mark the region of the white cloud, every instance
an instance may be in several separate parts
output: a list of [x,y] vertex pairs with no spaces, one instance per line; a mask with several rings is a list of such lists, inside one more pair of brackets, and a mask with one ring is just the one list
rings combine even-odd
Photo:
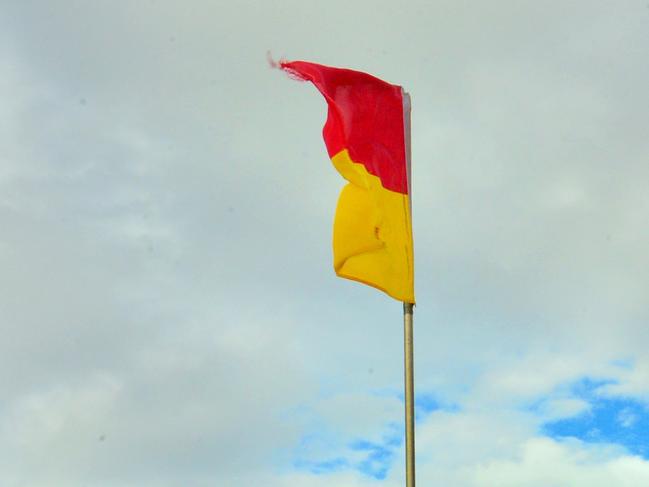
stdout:
[[627,486],[635,486],[649,481],[649,463],[636,457],[624,456],[610,448],[594,447],[587,447],[577,442],[557,443],[551,440],[535,438],[527,441],[520,451],[520,457],[514,460],[487,462],[474,471],[474,485],[479,486],[499,485],[505,487],[538,487],[550,485],[568,485],[578,487],[603,487],[612,485]]
[[621,368],[618,382],[605,385],[600,392],[605,395],[620,396],[634,398],[643,402],[649,405],[649,362],[643,355],[638,355],[632,366]]
[[560,419],[574,417],[590,410],[590,405],[586,400],[571,398],[559,398],[557,399],[550,399],[543,406],[542,413],[544,420],[549,421]]
[[637,422],[639,418],[632,410],[626,408],[621,410],[616,418],[619,424],[624,428],[630,428],[634,426]]

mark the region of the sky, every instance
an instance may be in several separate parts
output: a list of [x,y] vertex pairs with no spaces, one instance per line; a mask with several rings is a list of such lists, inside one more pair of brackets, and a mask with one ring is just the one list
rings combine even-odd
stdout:
[[328,160],[321,134],[327,106],[312,85],[297,82],[270,67],[266,57],[300,59],[365,71],[403,87],[412,95],[412,200],[416,263],[415,356],[418,484],[458,487],[627,487],[649,484],[649,254],[649,89],[649,6],[646,1],[415,1],[404,3],[369,1],[32,1],[0,1],[0,484],[4,487],[113,487],[302,486],[394,487],[404,485],[402,305],[374,289],[335,277],[332,269],[331,232],[336,201],[343,182]]

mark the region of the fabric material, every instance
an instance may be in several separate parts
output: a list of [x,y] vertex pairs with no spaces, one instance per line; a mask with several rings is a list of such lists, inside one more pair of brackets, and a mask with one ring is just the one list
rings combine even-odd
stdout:
[[296,78],[312,82],[325,98],[328,105],[328,117],[322,132],[328,152],[336,169],[348,182],[340,194],[334,224],[333,250],[335,271],[338,276],[359,281],[382,290],[392,297],[405,302],[414,303],[414,259],[406,151],[403,89],[365,73],[299,61],[280,63],[280,67]]

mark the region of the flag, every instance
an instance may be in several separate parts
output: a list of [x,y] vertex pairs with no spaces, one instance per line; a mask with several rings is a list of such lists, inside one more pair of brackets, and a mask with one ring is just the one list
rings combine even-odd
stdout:
[[287,62],[280,62],[280,67],[295,78],[312,82],[324,97],[328,105],[328,116],[322,132],[328,153],[337,171],[348,181],[340,194],[334,221],[333,247],[335,272],[338,276],[358,281],[382,290],[390,296],[403,302],[414,303],[414,270],[409,177],[409,132],[409,97],[400,86],[390,84],[366,73],[300,61]]

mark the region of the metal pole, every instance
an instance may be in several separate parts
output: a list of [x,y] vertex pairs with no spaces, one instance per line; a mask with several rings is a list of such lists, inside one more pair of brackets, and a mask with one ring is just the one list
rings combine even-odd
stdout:
[[414,396],[413,331],[413,303],[403,303],[404,317],[404,366],[405,378],[404,382],[405,386],[405,431],[406,475],[406,487],[415,487],[415,429]]

